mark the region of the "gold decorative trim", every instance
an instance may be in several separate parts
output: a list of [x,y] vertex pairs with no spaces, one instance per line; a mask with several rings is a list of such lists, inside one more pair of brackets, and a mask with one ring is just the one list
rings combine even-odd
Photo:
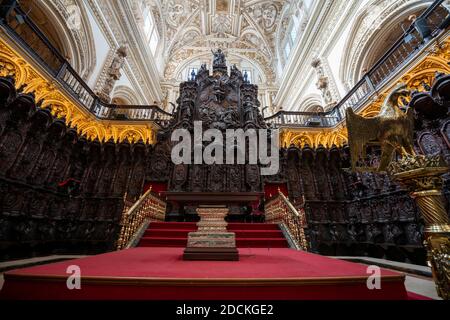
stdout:
[[450,170],[440,155],[432,156],[414,155],[416,156],[407,156],[397,161],[393,161],[387,171],[392,175],[393,179],[399,182],[409,189],[411,193],[411,197],[415,199],[417,205],[425,222],[424,243],[427,253],[428,265],[431,267],[437,291],[439,296],[446,300],[450,300],[450,223],[444,199],[442,192],[443,180],[442,176]]
[[151,123],[136,122],[128,121],[109,121],[97,119],[80,105],[59,87],[61,86],[43,72],[39,72],[37,67],[26,61],[30,59],[25,58],[10,46],[4,39],[0,39],[0,76],[14,76],[17,88],[24,84],[28,84],[23,92],[35,92],[36,101],[44,99],[43,107],[47,108],[51,106],[51,111],[54,116],[65,119],[66,123],[73,127],[77,127],[78,133],[87,136],[87,138],[92,140],[97,138],[101,141],[106,141],[112,138],[115,142],[120,142],[126,140],[130,142],[135,142],[142,140],[147,143],[155,143],[155,129]]
[[[27,84],[26,92],[36,91],[36,100],[45,99],[44,107],[52,106],[52,114],[60,118],[64,118],[72,126],[76,126],[80,134],[84,134],[90,139],[108,140],[112,138],[117,142],[127,140],[131,142],[141,140],[150,143],[155,143],[155,128],[150,124],[127,121],[108,121],[98,120],[58,87],[57,83],[48,76],[44,76],[21,55],[2,39],[0,39],[0,76],[13,75],[16,79],[16,87]],[[450,58],[450,37],[430,49],[428,55],[419,63],[390,86],[380,93],[358,113],[364,117],[372,117],[377,115],[388,92],[399,83],[405,83],[410,90],[421,90],[423,82],[430,84],[433,80],[436,72],[450,73],[450,68],[447,63]],[[336,128],[282,128],[280,138],[281,147],[293,145],[303,147],[307,144],[312,147],[322,145],[329,148],[333,145],[342,146],[348,142],[348,134],[344,123]]]
[[[431,85],[435,77],[436,72],[450,73],[450,67],[447,63],[450,59],[450,37],[448,37],[442,42],[436,44],[427,51],[428,55],[420,61],[406,73],[402,75],[388,87],[374,97],[367,104],[358,114],[366,118],[377,116],[381,109],[383,103],[389,92],[400,83],[404,83],[409,90],[423,90],[422,84],[425,83]],[[339,147],[348,142],[348,135],[346,125],[342,124],[336,128],[284,128],[281,130],[280,139],[281,146],[287,146],[294,145],[298,147],[303,147],[307,144],[311,147],[321,145],[331,147],[333,144]]]

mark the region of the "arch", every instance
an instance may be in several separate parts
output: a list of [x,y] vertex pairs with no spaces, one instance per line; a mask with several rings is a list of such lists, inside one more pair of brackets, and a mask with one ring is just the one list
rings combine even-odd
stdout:
[[[140,102],[136,93],[133,89],[127,86],[120,85],[116,87],[115,87],[114,91],[112,95],[113,99],[112,100],[114,104],[132,105],[136,105],[140,104]],[[120,103],[114,102],[114,100],[117,100],[122,103]]]
[[[340,74],[341,81],[349,88],[359,81],[365,70],[370,68],[375,61],[383,54],[387,46],[391,44],[386,41],[393,32],[399,36],[404,32],[399,25],[402,22],[412,14],[416,14],[427,8],[432,1],[414,0],[410,1],[404,0],[390,0],[388,1],[376,0],[371,1],[358,12],[354,23],[345,44],[341,63]],[[377,11],[373,10],[378,7]]]
[[104,137],[104,133],[102,136],[98,127],[96,126],[90,126],[86,128],[81,130],[82,134],[86,136],[88,139],[93,140],[97,137],[100,141]]
[[[206,60],[204,59],[211,60],[211,52],[201,52],[191,56],[180,62],[172,73],[175,79],[179,79],[183,72],[188,66],[192,64],[197,60]],[[245,60],[249,64],[256,70],[261,77],[261,83],[267,83],[267,77],[262,67],[253,60],[250,59],[243,55],[236,53],[229,53],[228,60],[236,59]]]
[[93,38],[93,34],[83,1],[77,0],[61,1],[63,0],[47,1],[22,0],[21,5],[35,23],[43,32],[50,41],[70,63],[73,68],[85,81],[90,76],[94,69],[96,64],[95,43]]
[[429,56],[415,68],[400,80],[407,85],[411,89],[420,90],[422,86],[422,81],[430,85],[431,85],[435,77],[435,72],[450,73],[450,68],[446,60],[440,57],[436,56]]
[[320,113],[324,112],[324,108],[322,106],[318,105],[314,105],[306,109],[306,112],[309,112]]
[[125,130],[120,134],[119,138],[119,142],[127,140],[132,143],[136,142],[140,140],[145,141],[145,138],[143,134],[137,130],[131,129],[127,130]]
[[363,116],[365,118],[372,118],[378,116],[380,112],[380,110],[370,110],[372,111],[365,112]]
[[327,147],[332,145],[329,143],[330,139],[330,134],[324,133],[320,132],[322,133],[317,134],[315,138],[314,145],[316,147],[320,145],[326,146]]
[[69,107],[60,101],[51,99],[49,100],[45,100],[45,106],[43,107],[47,107],[51,109],[52,115],[57,117],[58,118],[71,119],[73,114]]
[[309,94],[303,98],[299,106],[298,111],[315,112],[323,112],[324,110],[323,105],[323,101],[322,97],[318,94]]
[[15,83],[16,87],[18,87],[25,83],[28,76],[26,67],[26,63],[22,58],[17,59],[9,55],[8,49],[2,45],[0,51],[0,75],[4,77],[7,76],[13,76],[15,79]]
[[348,137],[344,135],[339,133],[339,134],[334,135],[334,136],[331,140],[331,145],[335,145],[339,147],[344,146],[342,145],[347,144],[348,138]]
[[307,144],[310,146],[314,145],[313,144],[313,141],[310,136],[309,136],[306,134],[298,134],[290,139],[290,141],[289,145],[293,144],[294,145],[300,147],[302,147]]

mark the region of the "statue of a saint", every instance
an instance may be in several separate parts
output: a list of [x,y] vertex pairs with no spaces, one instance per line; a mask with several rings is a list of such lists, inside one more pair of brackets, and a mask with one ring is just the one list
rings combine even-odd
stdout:
[[225,55],[224,55],[223,51],[219,48],[216,52],[212,51],[213,55],[214,55],[213,66],[224,66],[226,63]]
[[202,64],[198,73],[199,74],[207,73],[207,68],[206,64]]

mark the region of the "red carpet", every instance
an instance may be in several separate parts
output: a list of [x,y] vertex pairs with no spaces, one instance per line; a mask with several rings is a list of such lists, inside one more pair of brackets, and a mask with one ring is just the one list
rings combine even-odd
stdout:
[[411,292],[406,293],[408,294],[408,300],[433,300],[433,299]]
[[[277,224],[249,223],[229,223],[228,230],[236,233],[236,244],[238,248],[287,248],[288,244]],[[139,243],[138,247],[186,247],[187,241],[188,233],[197,230],[196,223],[157,222],[153,222],[145,232]]]
[[[249,249],[240,249],[240,262],[194,261],[182,261],[183,248],[145,248],[141,247],[74,260],[17,270],[5,273],[5,283],[0,295],[1,299],[91,299],[198,300],[216,300],[220,299],[237,300],[265,300],[372,299],[409,299],[403,283],[404,275],[387,270],[382,270],[381,290],[368,290],[366,284],[366,266],[289,249],[265,249],[261,248]],[[81,290],[68,290],[66,286],[67,275],[66,270],[69,265],[78,265],[81,269]]]

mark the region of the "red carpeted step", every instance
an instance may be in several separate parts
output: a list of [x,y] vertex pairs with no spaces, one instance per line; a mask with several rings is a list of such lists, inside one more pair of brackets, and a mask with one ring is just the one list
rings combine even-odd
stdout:
[[180,229],[150,229],[150,228],[145,231],[144,236],[144,237],[148,236],[159,237],[178,238],[183,237],[181,238],[185,238],[187,237],[189,232],[192,232],[196,230]]
[[268,239],[260,238],[237,238],[236,241],[236,246],[239,248],[287,248],[289,247],[287,241],[283,238],[272,238]]
[[187,241],[188,233],[197,230],[196,223],[176,222],[152,222],[149,226],[145,232],[138,245],[138,247],[184,247],[187,245]]
[[277,224],[256,223],[229,223],[227,228],[229,231],[240,230],[279,230],[279,228]]
[[236,238],[283,238],[284,236],[281,230],[231,230],[236,234]]
[[177,229],[196,230],[197,228],[196,223],[192,222],[153,222],[149,224],[149,229]]
[[[251,223],[229,223],[228,230],[236,233],[236,244],[238,248],[287,248],[288,244],[277,224]],[[187,244],[188,233],[197,230],[196,222],[152,222],[145,232],[138,245],[140,247],[185,247]]]
[[138,247],[185,247],[187,244],[187,237],[185,238],[176,238],[156,237],[143,237],[140,241]]
[[273,248],[285,248],[289,247],[289,246],[282,232],[277,224],[253,223],[230,223],[228,226],[228,230],[236,233],[236,244],[238,248],[264,248],[268,247]]

